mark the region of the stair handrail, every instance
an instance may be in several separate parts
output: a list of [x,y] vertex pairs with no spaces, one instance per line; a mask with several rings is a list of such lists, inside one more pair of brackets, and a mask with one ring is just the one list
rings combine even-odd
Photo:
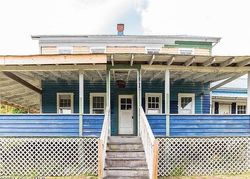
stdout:
[[157,179],[158,173],[158,148],[159,146],[157,138],[156,140],[155,138],[151,128],[149,124],[146,116],[142,107],[140,107],[140,118],[139,123],[140,125],[139,130],[143,145],[146,157],[147,167],[148,165],[149,175],[150,179]]
[[102,129],[100,137],[98,141],[98,178],[101,179],[103,178],[103,174],[105,165],[106,151],[108,139],[108,136],[110,136],[110,107],[106,107],[105,113],[104,115],[104,119],[102,127]]

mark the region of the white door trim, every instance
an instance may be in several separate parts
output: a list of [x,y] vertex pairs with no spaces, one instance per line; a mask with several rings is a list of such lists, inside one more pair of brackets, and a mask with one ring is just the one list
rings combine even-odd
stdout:
[[181,108],[181,98],[184,97],[191,97],[192,99],[192,111],[191,109],[192,112],[190,113],[195,114],[195,93],[178,93],[178,114],[180,114]]
[[[132,112],[133,117],[134,116],[134,98],[133,100],[134,95],[118,95],[118,100],[119,100],[118,105],[118,119],[119,117],[118,122],[118,134],[120,135],[124,135],[120,133],[121,129],[120,126],[121,128],[121,115],[120,117],[121,113],[121,107],[120,109],[121,105],[121,101],[120,99],[123,98],[131,98],[132,102],[132,110],[131,108]],[[132,135],[134,132],[134,118],[133,118],[132,129],[133,127],[132,131],[133,132],[126,135]]]

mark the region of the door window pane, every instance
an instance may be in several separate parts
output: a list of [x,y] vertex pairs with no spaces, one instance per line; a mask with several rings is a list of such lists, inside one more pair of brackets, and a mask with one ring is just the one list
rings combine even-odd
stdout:
[[184,109],[192,109],[192,97],[181,97],[181,108]]

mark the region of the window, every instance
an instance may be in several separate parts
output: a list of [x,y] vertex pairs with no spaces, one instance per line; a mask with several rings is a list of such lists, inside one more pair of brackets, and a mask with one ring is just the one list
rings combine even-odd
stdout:
[[60,114],[69,114],[73,113],[73,93],[57,93],[57,112]]
[[192,48],[179,48],[179,54],[184,55],[193,55],[194,53],[194,49]]
[[246,105],[242,104],[238,104],[237,107],[237,114],[246,114]]
[[148,48],[146,49],[148,54],[159,54],[160,50],[160,48]]
[[194,114],[195,112],[195,94],[191,93],[179,93],[178,96],[178,113],[181,114]]
[[92,54],[93,53],[105,53],[106,52],[106,48],[104,47],[92,47],[90,49]]
[[149,114],[161,114],[162,112],[162,94],[160,93],[147,93],[145,94],[146,98],[146,113]]
[[105,108],[105,103],[106,105],[105,98],[105,93],[90,93],[90,113],[93,114],[104,114]]
[[73,47],[58,47],[58,53],[61,54],[71,54],[73,50]]

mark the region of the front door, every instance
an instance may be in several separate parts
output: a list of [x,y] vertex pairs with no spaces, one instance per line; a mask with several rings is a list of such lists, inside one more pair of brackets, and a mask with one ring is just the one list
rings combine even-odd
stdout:
[[119,95],[119,107],[118,105],[119,113],[119,134],[122,135],[132,135],[133,133],[133,95]]

